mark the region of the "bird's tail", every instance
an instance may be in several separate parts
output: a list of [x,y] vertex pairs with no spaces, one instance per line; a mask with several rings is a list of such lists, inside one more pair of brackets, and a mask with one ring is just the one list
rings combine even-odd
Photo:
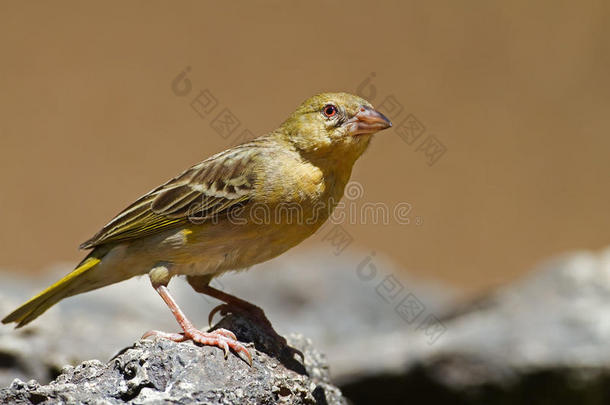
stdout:
[[62,299],[92,289],[85,286],[89,283],[83,283],[98,265],[106,252],[94,251],[89,255],[70,273],[46,289],[23,304],[2,320],[3,324],[14,322],[17,323],[16,328],[22,327],[32,321]]

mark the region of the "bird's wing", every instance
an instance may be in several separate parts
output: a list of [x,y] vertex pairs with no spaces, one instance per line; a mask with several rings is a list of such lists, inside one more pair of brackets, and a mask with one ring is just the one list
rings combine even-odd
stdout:
[[250,198],[256,179],[251,162],[260,152],[260,148],[250,148],[246,144],[220,153],[192,167],[173,179],[146,194],[120,213],[89,240],[80,245],[81,250],[109,243],[130,240],[157,233],[168,228],[191,222],[199,224],[226,213],[228,209],[246,201]]

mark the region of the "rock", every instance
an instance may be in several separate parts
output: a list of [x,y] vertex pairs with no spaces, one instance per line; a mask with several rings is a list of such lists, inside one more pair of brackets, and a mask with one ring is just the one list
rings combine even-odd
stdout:
[[351,376],[338,382],[344,394],[356,404],[377,403],[403,403],[406,397],[413,401],[424,400],[428,403],[487,404],[525,403],[532,404],[610,404],[610,249],[600,253],[581,252],[554,259],[535,269],[527,278],[500,289],[483,298],[468,302],[440,319],[446,330],[441,339],[430,344],[421,336],[401,332],[373,338],[377,347],[384,347],[381,363],[386,365],[370,373]]
[[[579,252],[554,259],[533,270],[528,277],[494,291],[484,297],[457,305],[456,292],[435,284],[411,280],[389,263],[371,254],[352,252],[335,257],[322,254],[281,258],[246,272],[214,280],[215,286],[260,305],[279,332],[296,330],[312,338],[317,349],[327,353],[333,380],[352,404],[413,402],[469,404],[546,403],[610,404],[610,250],[601,253]],[[109,359],[114,348],[127,346],[148,329],[176,330],[176,323],[145,279],[127,282],[66,300],[31,325],[18,331],[0,327],[0,386],[7,385],[16,377],[26,381],[34,377],[45,383],[59,375],[62,364],[77,364],[86,358]],[[303,397],[329,402],[342,400],[335,388],[329,385],[327,363],[311,350],[305,348],[305,377],[297,361],[281,348],[276,338],[248,338],[248,325],[230,316],[220,324],[235,331],[241,339],[258,341],[253,372],[261,370],[261,358],[276,359],[277,368],[297,379],[296,386],[303,387],[307,378],[316,381]],[[216,303],[193,292],[187,284],[178,280],[169,286],[190,318],[202,320]],[[75,381],[68,369],[55,382],[40,389],[34,384],[18,382],[2,393],[27,402],[29,393],[34,392],[32,403],[49,397],[35,394],[53,389],[62,381]],[[28,283],[5,279],[0,289],[0,311],[6,312],[32,291]],[[181,348],[200,349],[208,362],[220,361],[220,349],[196,347],[185,343]],[[134,401],[181,388],[169,385],[160,393],[155,387],[142,387]],[[88,368],[111,374],[112,362],[108,365],[94,364]],[[228,367],[246,366],[236,356],[229,356]],[[290,344],[299,349],[310,347],[297,337]],[[173,352],[174,343],[156,342],[167,347],[165,352]],[[153,344],[146,341],[122,355]],[[233,384],[239,373],[221,380]],[[266,403],[284,399],[278,394]]]
[[[276,330],[282,333],[297,331],[313,340],[317,349],[327,355],[333,379],[345,379],[355,375],[368,375],[378,370],[386,370],[388,365],[399,360],[386,347],[370,347],[369,342],[379,336],[389,336],[399,332],[411,336],[424,336],[425,330],[418,327],[421,319],[433,314],[441,314],[451,308],[456,296],[454,291],[437,284],[409,279],[403,271],[378,255],[345,249],[340,255],[322,250],[304,255],[291,254],[257,266],[246,272],[228,274],[211,282],[214,286],[254,303],[263,308]],[[147,277],[133,279],[64,300],[26,327],[16,330],[7,325],[0,325],[0,387],[8,386],[15,377],[24,380],[35,379],[44,384],[55,378],[64,364],[76,365],[87,359],[108,359],[121,347],[129,345],[146,331],[152,329],[176,331],[178,327],[170,312],[150,285]],[[44,272],[45,278],[27,279],[11,278],[5,275],[0,290],[0,314],[5,315],[25,300],[70,271],[70,266],[59,265]],[[192,290],[185,280],[175,279],[168,286],[186,314],[200,327],[207,327],[207,314],[219,302]],[[421,303],[423,312],[417,322],[407,323],[395,307],[410,294]],[[361,275],[363,269],[371,274]],[[393,285],[396,291],[387,288]]]
[[[328,368],[323,355],[314,350],[310,341],[299,335],[291,336],[287,345],[280,339],[245,318],[235,315],[228,315],[216,327],[230,328],[243,342],[253,342],[254,347],[250,349],[253,359],[252,367],[232,353],[225,359],[222,349],[206,346],[202,347],[189,342],[177,343],[158,338],[139,341],[119,353],[105,364],[97,360],[85,361],[75,367],[68,366],[62,369],[56,379],[47,385],[41,385],[35,381],[23,382],[16,378],[8,388],[0,390],[0,403],[31,404],[72,403],[119,404],[125,403],[142,404],[165,403],[188,404],[192,403],[219,404],[346,404],[339,389],[330,384]],[[296,350],[302,352],[304,360],[295,355]]]

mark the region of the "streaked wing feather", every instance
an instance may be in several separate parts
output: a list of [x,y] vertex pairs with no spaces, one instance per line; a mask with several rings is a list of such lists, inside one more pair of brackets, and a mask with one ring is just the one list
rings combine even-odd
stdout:
[[211,218],[221,215],[233,206],[245,202],[250,198],[255,179],[253,171],[249,163],[260,150],[245,144],[220,153],[189,169],[178,176],[143,196],[119,214],[90,239],[79,246],[84,249],[109,243],[135,239],[160,232],[168,228],[187,223],[192,218],[199,224]]

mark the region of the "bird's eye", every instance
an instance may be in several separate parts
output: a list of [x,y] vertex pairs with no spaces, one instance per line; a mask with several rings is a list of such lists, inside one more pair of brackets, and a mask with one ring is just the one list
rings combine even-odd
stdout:
[[323,109],[323,112],[326,117],[330,118],[336,115],[337,113],[337,107],[331,104],[327,104]]

